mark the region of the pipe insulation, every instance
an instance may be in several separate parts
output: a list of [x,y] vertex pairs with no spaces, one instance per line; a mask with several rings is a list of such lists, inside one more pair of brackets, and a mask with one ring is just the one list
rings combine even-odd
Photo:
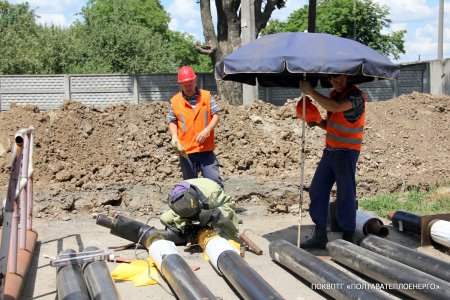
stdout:
[[154,239],[149,246],[148,250],[149,254],[155,262],[157,267],[166,279],[180,300],[203,299],[217,299],[213,294],[195,274],[186,262],[178,252],[175,244],[171,241],[160,239]]
[[116,236],[121,237],[137,244],[139,241],[142,246],[146,247],[145,243],[149,237],[155,233],[159,233],[163,235],[165,239],[172,241],[178,245],[183,245],[186,243],[185,239],[173,231],[169,229],[163,230],[158,230],[154,227],[126,217],[121,215],[118,215],[114,218],[105,215],[99,214],[96,221],[96,224],[110,229],[110,233]]
[[279,263],[302,278],[311,283],[313,288],[318,286],[327,288],[321,288],[320,290],[335,299],[391,299],[375,289],[360,289],[351,287],[362,286],[364,282],[351,277],[344,272],[321,260],[312,254],[284,240],[277,240],[270,243],[269,248],[270,255],[273,260]]
[[[56,282],[57,284],[57,300],[90,300],[89,294],[87,288],[80,265],[76,263],[63,266],[57,268]],[[58,255],[67,255],[76,254],[76,251],[72,249],[68,249],[63,251]]]
[[418,251],[379,237],[370,235],[361,242],[360,246],[371,251],[399,262],[444,280],[450,283],[450,262],[436,258],[430,255]]
[[450,283],[386,257],[368,250],[346,241],[340,239],[328,243],[327,248],[332,258],[338,262],[385,285],[389,289],[393,289],[397,290],[401,293],[416,299],[450,299]]
[[[439,220],[434,220],[428,225],[430,235],[432,240],[437,243],[446,247],[450,249],[450,223],[449,221]],[[450,270],[450,267],[449,269],[446,270]]]
[[410,232],[415,233],[420,235],[421,233],[421,216],[409,212],[403,211],[389,211],[388,214],[388,219],[392,220],[392,222],[393,226],[397,228],[401,232]]

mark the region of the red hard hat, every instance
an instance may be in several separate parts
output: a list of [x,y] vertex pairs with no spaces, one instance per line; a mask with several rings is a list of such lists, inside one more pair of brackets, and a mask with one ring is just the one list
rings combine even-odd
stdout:
[[188,66],[184,66],[178,70],[178,83],[181,83],[191,81],[197,78],[196,77],[194,70],[190,67]]
[[[308,96],[304,96],[306,100],[305,107],[305,116],[306,122],[313,122],[320,123],[322,120],[322,118],[319,111],[316,106],[312,103],[311,98]],[[302,100],[298,101],[296,108],[297,114],[300,119],[304,118],[303,117],[303,97]]]

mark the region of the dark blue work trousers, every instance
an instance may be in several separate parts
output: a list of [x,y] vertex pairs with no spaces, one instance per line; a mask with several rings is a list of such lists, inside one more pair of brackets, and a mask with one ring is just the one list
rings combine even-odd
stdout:
[[188,154],[188,159],[187,159],[180,155],[179,158],[180,165],[184,181],[185,180],[194,178],[198,178],[198,172],[201,171],[203,177],[210,179],[214,181],[219,184],[222,189],[224,189],[223,182],[221,176],[220,177],[219,163],[213,151],[208,151],[206,152],[200,152]]
[[316,226],[326,230],[327,226],[330,196],[332,187],[336,182],[337,194],[335,202],[336,206],[336,216],[338,224],[343,231],[355,231],[356,213],[356,185],[355,178],[356,166],[359,156],[359,151],[347,149],[324,149],[323,155],[315,172],[309,191],[311,201],[309,214]]

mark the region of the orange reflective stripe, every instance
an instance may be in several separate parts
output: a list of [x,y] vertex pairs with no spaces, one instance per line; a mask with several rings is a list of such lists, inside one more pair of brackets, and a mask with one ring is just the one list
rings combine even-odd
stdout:
[[358,127],[347,127],[339,124],[335,122],[330,121],[327,125],[340,131],[346,132],[349,133],[354,133],[363,132],[364,130],[364,126]]

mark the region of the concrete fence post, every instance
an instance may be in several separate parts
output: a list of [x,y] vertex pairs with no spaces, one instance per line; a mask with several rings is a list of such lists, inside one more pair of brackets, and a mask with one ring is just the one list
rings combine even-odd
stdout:
[[138,74],[132,74],[133,86],[133,103],[135,104],[139,104],[139,85]]
[[71,98],[70,81],[70,75],[66,75],[68,74],[64,75],[64,96],[66,100],[70,100]]

